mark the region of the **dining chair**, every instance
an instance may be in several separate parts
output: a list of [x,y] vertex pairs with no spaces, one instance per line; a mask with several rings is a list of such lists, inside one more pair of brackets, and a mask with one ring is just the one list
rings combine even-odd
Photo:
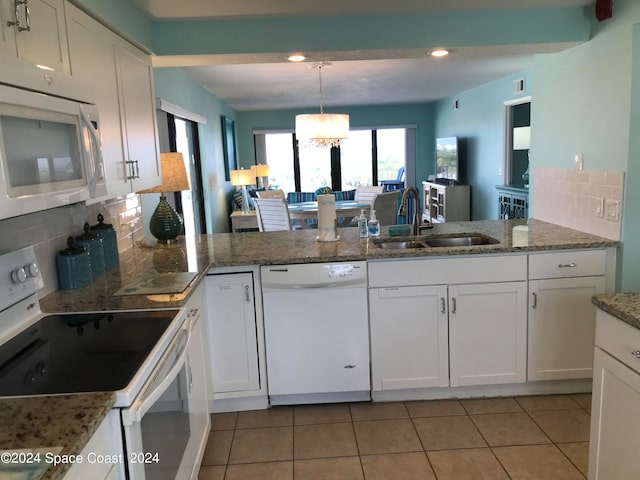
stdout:
[[292,230],[291,222],[288,208],[285,200],[281,198],[258,198],[254,200],[256,211],[258,226],[260,232],[279,231]]
[[276,198],[284,200],[286,200],[286,198],[283,190],[277,189],[272,190],[256,191],[258,198]]
[[356,188],[354,200],[358,203],[372,204],[374,196],[383,192],[385,186],[357,186]]
[[395,225],[397,221],[398,200],[400,191],[396,190],[396,191],[383,192],[374,196],[371,209],[376,211],[376,217],[379,221],[381,225]]

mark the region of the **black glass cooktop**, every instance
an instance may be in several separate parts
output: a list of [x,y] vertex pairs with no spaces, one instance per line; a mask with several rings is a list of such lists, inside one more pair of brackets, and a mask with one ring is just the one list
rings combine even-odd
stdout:
[[176,315],[178,310],[129,312],[52,315],[45,317],[0,347],[0,396],[8,396],[71,393],[98,391],[115,391],[125,388]]

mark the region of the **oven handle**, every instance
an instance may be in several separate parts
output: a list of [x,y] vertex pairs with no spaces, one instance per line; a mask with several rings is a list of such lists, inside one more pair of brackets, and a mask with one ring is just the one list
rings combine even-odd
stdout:
[[163,371],[166,363],[179,344],[182,339],[186,337],[182,349],[170,370],[162,381],[154,388],[150,392],[145,389],[141,395],[134,402],[130,408],[122,410],[122,418],[124,425],[129,426],[135,423],[139,423],[142,418],[155,402],[164,392],[168,386],[172,383],[179,372],[186,362],[191,333],[191,320],[188,316],[186,320],[186,324],[182,329],[179,335],[172,343],[163,357],[160,361],[160,365],[152,376],[148,385],[152,386],[159,373]]

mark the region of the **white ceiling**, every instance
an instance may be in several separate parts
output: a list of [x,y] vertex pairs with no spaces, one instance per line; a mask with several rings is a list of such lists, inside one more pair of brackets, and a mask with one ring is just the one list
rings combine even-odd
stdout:
[[[430,57],[426,51],[417,49],[314,52],[307,62],[331,61],[333,66],[322,70],[324,106],[371,105],[426,102],[440,99],[474,87],[530,68],[532,54],[557,52],[568,47],[566,43],[510,46],[465,47],[453,50],[448,57],[438,59]],[[320,103],[318,70],[309,68],[309,63],[295,64],[285,61],[288,52],[275,52],[268,54],[220,55],[161,57],[154,58],[154,66],[183,66],[191,76],[237,111],[258,110],[318,108]],[[593,0],[456,0],[272,0],[180,0],[135,0],[137,4],[158,20],[198,18],[252,18],[269,17],[367,14],[526,8],[557,8],[589,5]]]

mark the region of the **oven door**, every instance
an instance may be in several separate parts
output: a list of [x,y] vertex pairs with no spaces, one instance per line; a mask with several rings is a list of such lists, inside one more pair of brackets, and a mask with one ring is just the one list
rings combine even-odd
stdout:
[[195,418],[194,412],[200,411],[191,393],[192,385],[191,369],[189,363],[189,353],[192,327],[197,319],[189,315],[137,398],[130,407],[121,411],[125,443],[125,450],[128,478],[132,480],[179,479],[191,479],[194,466],[194,459],[197,455],[196,444],[198,423],[206,423],[206,419]]

